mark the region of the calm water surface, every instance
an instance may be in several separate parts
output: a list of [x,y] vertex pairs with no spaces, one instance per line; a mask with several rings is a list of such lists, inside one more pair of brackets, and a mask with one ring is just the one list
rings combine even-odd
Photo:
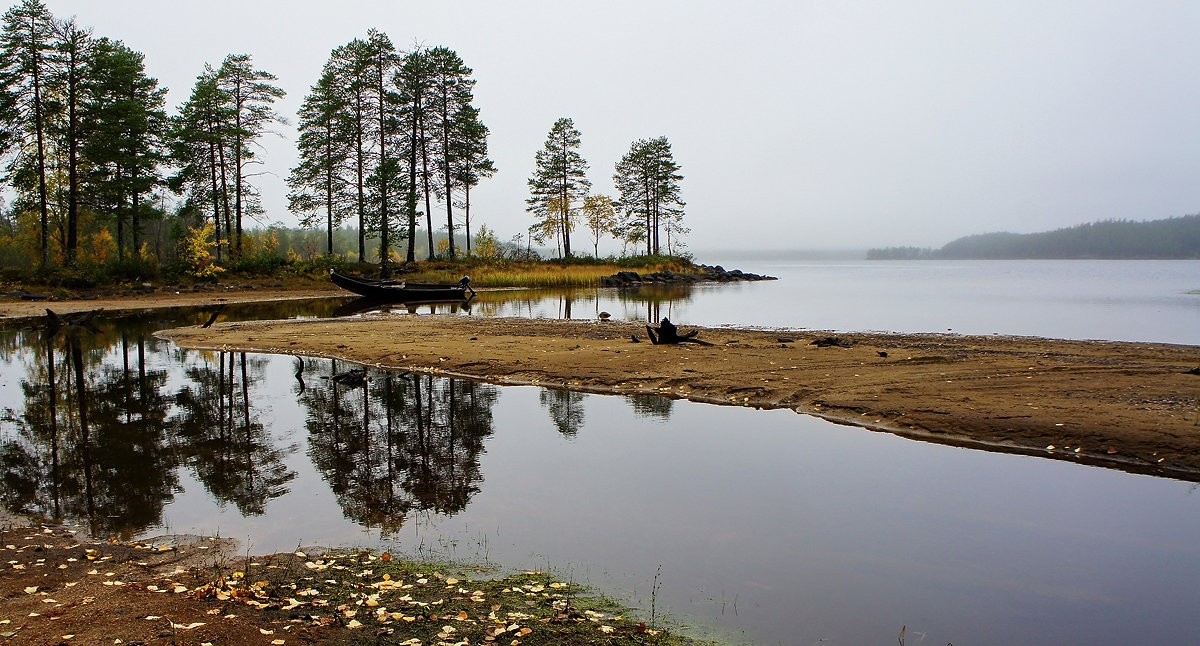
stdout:
[[[663,290],[656,310],[678,323],[851,331],[942,332],[1039,336],[1057,338],[1143,341],[1200,344],[1200,261],[760,261],[735,259],[725,265],[781,277],[776,281],[698,286],[689,290]],[[650,313],[644,298],[611,290],[565,298],[542,298],[506,302],[503,306],[482,310],[510,315],[592,318],[600,309],[625,319],[640,320]]]
[[[149,336],[157,328],[204,321],[208,312],[196,311],[102,320],[99,334],[44,335],[11,326],[0,330],[0,434],[4,502],[12,508],[78,517],[102,534],[149,536],[170,532],[215,533],[245,541],[255,554],[310,545],[364,545],[490,562],[513,568],[551,568],[650,610],[656,573],[655,610],[697,630],[765,643],[889,644],[906,624],[908,643],[1062,644],[1195,643],[1200,636],[1194,608],[1200,592],[1200,501],[1195,484],[1042,459],[953,448],[830,424],[786,411],[758,411],[644,397],[599,396],[371,371],[366,388],[336,386],[328,377],[353,366],[324,360],[288,357],[185,351]],[[964,311],[944,327],[971,332],[1115,339],[1151,329],[1145,340],[1188,342],[1197,322],[1196,263],[1152,263],[1139,286],[1127,269],[1032,263],[1007,280],[972,264],[801,263],[764,266],[728,264],[784,277],[782,281],[695,289],[671,299],[605,291],[480,301],[468,315],[591,316],[600,308],[636,321],[666,315],[680,323],[929,331],[924,322]],[[229,318],[328,316],[336,301],[226,310]],[[1008,296],[996,330],[972,329],[990,318],[979,313]],[[1109,271],[1099,288],[1087,275]],[[912,298],[925,306],[893,310]],[[1136,325],[1151,311],[1160,323]],[[857,304],[871,295],[883,309]]]

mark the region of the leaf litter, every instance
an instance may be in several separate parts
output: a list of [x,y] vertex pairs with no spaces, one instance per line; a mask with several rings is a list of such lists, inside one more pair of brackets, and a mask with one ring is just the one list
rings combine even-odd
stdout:
[[360,550],[332,551],[315,556],[300,552],[249,558],[234,556],[232,542],[193,538],[177,541],[80,543],[71,530],[56,526],[36,534],[28,527],[0,529],[0,633],[6,644],[41,644],[51,634],[67,644],[226,644],[360,643],[432,646],[576,644],[690,644],[696,642],[644,622],[629,610],[582,587],[535,570],[508,574],[462,565],[420,563],[394,555]]

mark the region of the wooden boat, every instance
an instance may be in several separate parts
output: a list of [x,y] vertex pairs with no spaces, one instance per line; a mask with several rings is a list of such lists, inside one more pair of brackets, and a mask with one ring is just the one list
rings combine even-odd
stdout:
[[399,303],[462,301],[468,299],[468,292],[474,297],[474,292],[469,285],[469,277],[454,285],[419,283],[411,283],[395,280],[375,280],[363,279],[340,274],[331,269],[330,278],[339,287],[377,301]]

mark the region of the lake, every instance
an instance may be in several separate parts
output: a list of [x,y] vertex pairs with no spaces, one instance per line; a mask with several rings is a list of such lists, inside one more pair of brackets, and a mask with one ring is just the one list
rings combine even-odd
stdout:
[[[703,285],[684,291],[661,289],[660,312],[678,323],[850,331],[935,332],[1013,335],[1194,344],[1200,342],[1200,261],[822,261],[733,259],[723,265],[781,277],[779,281]],[[648,310],[645,298],[623,298],[621,292],[603,291],[574,298],[569,313],[576,318],[593,318],[601,309],[621,318],[644,319]],[[563,317],[565,299],[539,298],[534,302],[510,301],[496,312],[505,315]]]
[[[309,359],[291,357],[186,351],[152,337],[153,330],[207,320],[204,309],[102,319],[99,333],[54,337],[11,325],[0,329],[0,433],[5,479],[1,495],[9,507],[74,516],[100,533],[130,537],[172,533],[218,534],[244,541],[252,554],[294,549],[299,545],[349,545],[555,571],[704,634],[769,644],[890,644],[905,625],[907,643],[1062,644],[1195,643],[1200,635],[1194,604],[1200,592],[1200,502],[1196,484],[1038,458],[948,447],[833,424],[787,411],[761,411],[647,397],[604,396],[371,371],[365,387],[338,386],[328,377],[352,367],[343,362]],[[610,290],[490,295],[457,314],[591,318],[601,310],[636,321],[668,316],[678,323],[842,330],[944,331],[1194,343],[1200,324],[1200,262],[834,262],[737,260],[724,265],[782,277],[780,281],[626,293]],[[339,303],[329,300],[226,308],[226,319],[328,316]]]

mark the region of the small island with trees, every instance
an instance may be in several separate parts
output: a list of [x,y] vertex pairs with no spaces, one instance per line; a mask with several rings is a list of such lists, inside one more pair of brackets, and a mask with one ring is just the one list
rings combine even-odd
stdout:
[[1148,221],[1107,220],[1044,232],[1027,234],[1007,233],[991,233],[967,236],[952,241],[940,248],[900,247],[875,248],[868,251],[867,260],[957,259],[1200,259],[1200,214]]

